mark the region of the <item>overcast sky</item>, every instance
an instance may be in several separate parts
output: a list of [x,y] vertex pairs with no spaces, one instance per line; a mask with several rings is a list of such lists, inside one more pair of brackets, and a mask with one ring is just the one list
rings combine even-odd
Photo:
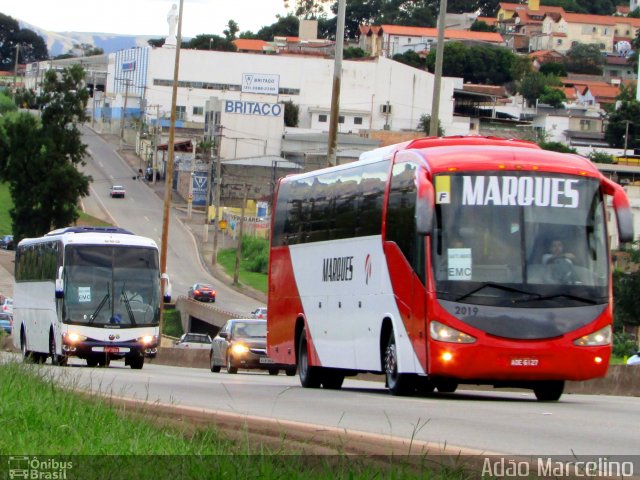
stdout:
[[[54,32],[89,32],[167,37],[169,30],[167,15],[173,4],[180,5],[178,0],[0,0],[0,13],[31,24],[42,29]],[[184,0],[183,11],[182,36],[191,37],[201,34],[214,34],[222,36],[227,23],[231,18],[238,23],[241,31],[251,30],[255,33],[263,26],[270,25],[276,21],[276,15],[286,15],[284,0]]]

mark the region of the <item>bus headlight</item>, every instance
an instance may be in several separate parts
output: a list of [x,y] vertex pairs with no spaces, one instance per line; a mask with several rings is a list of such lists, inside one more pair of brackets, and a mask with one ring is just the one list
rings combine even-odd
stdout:
[[147,335],[137,339],[137,341],[143,344],[143,345],[147,345],[158,342],[157,341],[157,336]]
[[573,343],[578,346],[603,346],[611,344],[612,336],[612,329],[610,325],[609,325],[595,332],[576,339]]
[[245,353],[249,352],[249,349],[245,344],[235,343],[232,348],[232,352],[237,355],[247,354]]
[[430,334],[432,339],[439,341],[451,343],[473,343],[477,340],[472,336],[462,332],[436,321],[430,321]]
[[63,333],[63,341],[66,343],[73,344],[84,341],[88,338],[87,337],[76,333],[74,332],[66,332],[68,333]]

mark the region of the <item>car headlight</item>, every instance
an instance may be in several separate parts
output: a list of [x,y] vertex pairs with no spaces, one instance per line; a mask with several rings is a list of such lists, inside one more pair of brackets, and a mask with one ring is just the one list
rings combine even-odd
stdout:
[[462,332],[436,321],[430,321],[430,334],[432,339],[439,341],[451,343],[473,343],[477,340],[472,336]]
[[611,344],[612,336],[612,329],[610,325],[609,325],[601,329],[588,335],[583,336],[573,341],[573,343],[578,346],[603,346]]
[[232,352],[235,354],[243,354],[248,353],[249,349],[246,345],[239,343],[235,343],[232,348]]
[[158,342],[157,341],[158,336],[147,335],[136,339],[138,340],[137,341],[145,345],[147,345]]
[[87,337],[74,332],[63,333],[63,340],[65,340],[69,343],[76,343],[84,341],[88,338]]

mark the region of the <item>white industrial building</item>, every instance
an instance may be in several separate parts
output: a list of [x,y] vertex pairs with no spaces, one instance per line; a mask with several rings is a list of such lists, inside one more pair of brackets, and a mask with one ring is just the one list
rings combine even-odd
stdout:
[[[222,143],[231,138],[233,146],[222,147],[227,158],[280,154],[284,127],[282,103],[290,101],[299,108],[299,128],[321,132],[328,132],[332,92],[334,59],[291,55],[268,55],[182,49],[180,53],[179,79],[176,106],[176,128],[204,128],[207,105],[217,105],[221,114],[219,121],[223,129]],[[367,130],[415,130],[422,115],[431,113],[434,75],[385,58],[377,58],[343,61],[338,132],[358,134]],[[108,107],[111,120],[119,119],[125,109],[129,115],[139,116],[142,105],[147,122],[153,124],[156,120],[167,125],[170,118],[174,67],[176,49],[146,47],[120,51],[109,56],[106,93],[102,107]],[[448,134],[468,133],[468,125],[453,123],[453,91],[462,86],[462,79],[443,78],[439,117]]]

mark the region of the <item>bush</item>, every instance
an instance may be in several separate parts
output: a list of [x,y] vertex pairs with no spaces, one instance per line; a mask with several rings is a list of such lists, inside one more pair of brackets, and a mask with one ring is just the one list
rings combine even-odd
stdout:
[[621,357],[628,356],[633,354],[637,351],[637,347],[635,342],[632,337],[628,334],[624,332],[614,333],[613,343],[613,347],[612,351],[613,355],[617,357]]
[[168,309],[165,305],[164,315],[163,330],[162,334],[174,337],[180,337],[184,333],[182,328],[180,312],[174,308]]
[[562,153],[572,153],[576,154],[578,152],[573,148],[571,148],[560,142],[542,142],[538,144],[542,148],[546,150],[554,151]]
[[593,151],[587,156],[591,161],[595,163],[610,164],[615,164],[615,158],[611,155],[604,152],[597,151]]
[[245,266],[248,271],[266,274],[268,270],[269,252],[269,240],[256,237],[247,236],[243,236],[242,247],[242,257],[245,262]]

